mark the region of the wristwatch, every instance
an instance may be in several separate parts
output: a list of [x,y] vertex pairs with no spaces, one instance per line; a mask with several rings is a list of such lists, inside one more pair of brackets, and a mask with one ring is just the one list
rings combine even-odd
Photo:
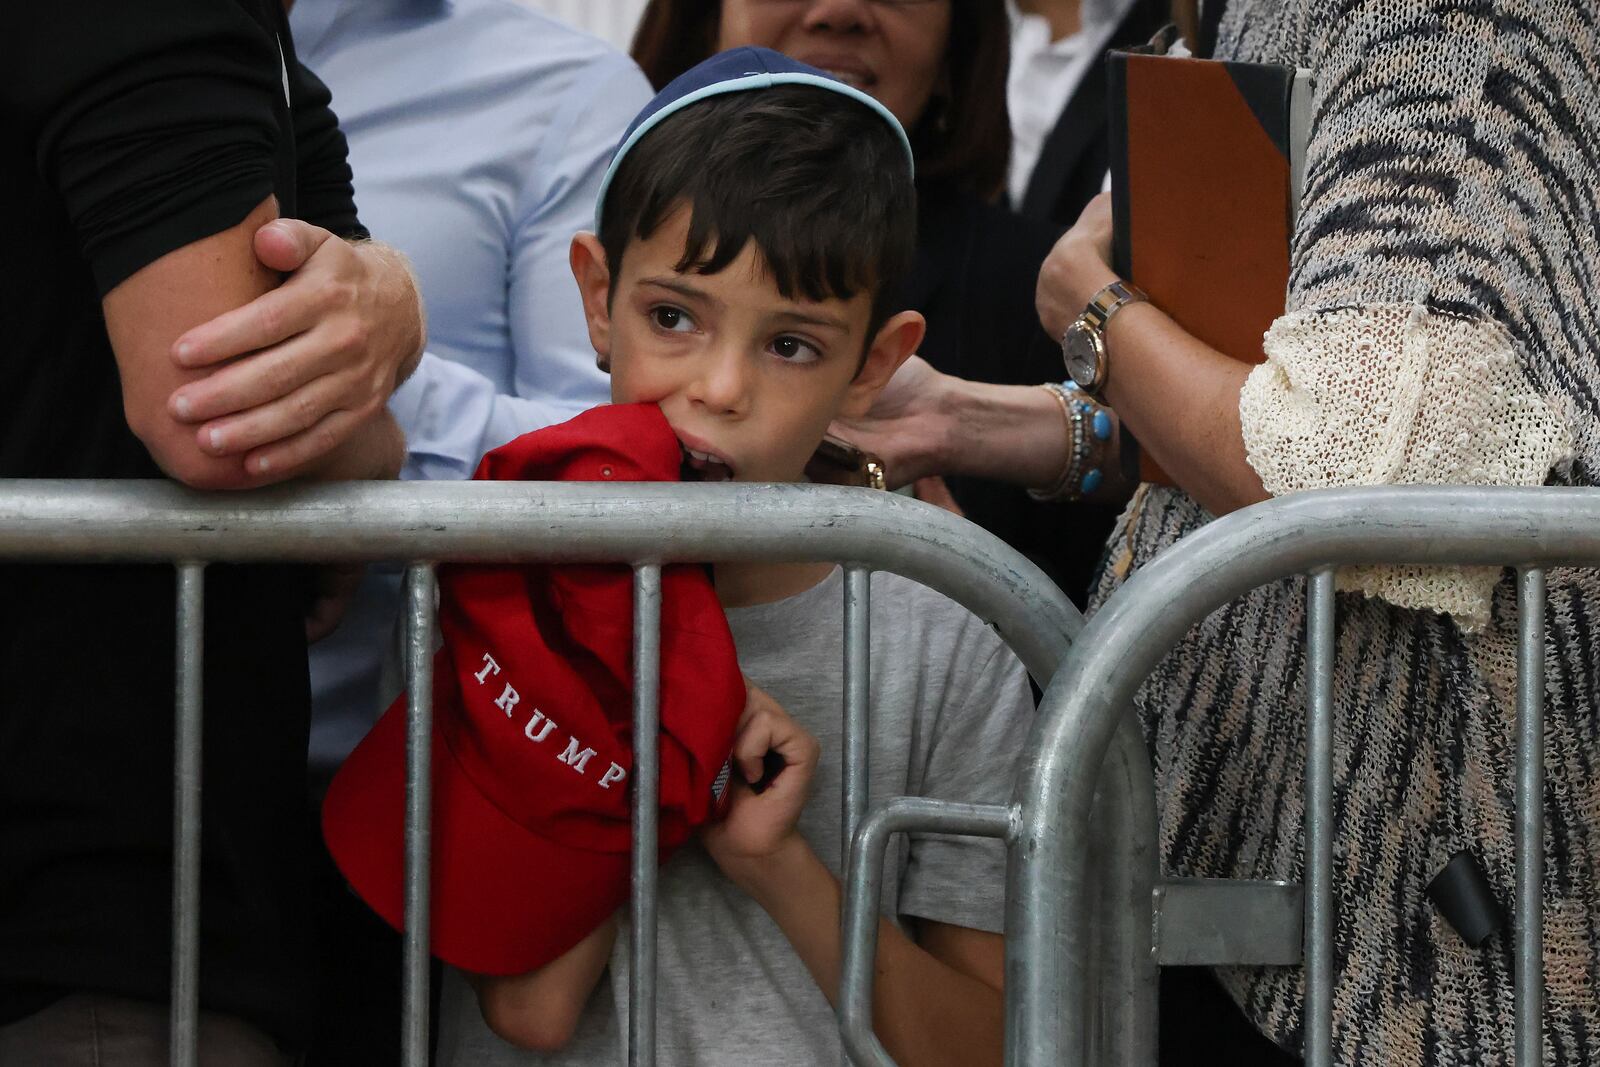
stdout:
[[1148,300],[1148,294],[1130,282],[1116,281],[1099,290],[1091,299],[1080,316],[1068,326],[1061,339],[1061,343],[1066,369],[1073,382],[1091,396],[1096,396],[1105,385],[1108,372],[1108,359],[1104,335],[1106,325],[1115,313],[1128,304]]

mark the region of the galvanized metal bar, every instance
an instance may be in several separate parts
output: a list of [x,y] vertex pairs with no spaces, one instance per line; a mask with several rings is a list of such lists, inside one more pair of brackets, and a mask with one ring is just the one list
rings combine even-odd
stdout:
[[1163,966],[1236,965],[1288,966],[1302,963],[1304,944],[1304,892],[1301,884],[1279,881],[1196,878],[1165,879],[1156,889],[1157,958]]
[[842,792],[841,863],[848,868],[850,846],[869,800],[870,705],[870,570],[851,564],[845,568],[843,602],[843,641],[844,645],[843,686],[844,719]]
[[861,822],[851,850],[844,904],[844,939],[837,1013],[846,1052],[860,1067],[894,1067],[895,1062],[874,1033],[872,1022],[873,976],[886,845],[892,833],[924,832],[1009,839],[1014,823],[1012,809],[996,805],[974,805],[917,797],[899,797],[874,808]]
[[409,566],[406,576],[405,648],[407,685],[407,747],[405,831],[404,926],[402,973],[402,1056],[405,1067],[426,1067],[429,1055],[429,946],[431,923],[432,704],[434,630],[437,580],[433,564],[419,563]]
[[819,485],[736,483],[709,484],[474,482],[352,483],[206,495],[164,482],[80,482],[68,480],[0,480],[0,559],[164,561],[199,557],[217,562],[432,559],[466,562],[609,562],[849,561],[909,577],[955,600],[993,625],[1037,678],[1046,680],[1083,624],[1081,615],[1037,567],[993,535],[935,506],[893,494]]
[[[819,485],[728,483],[371,482],[277,488],[246,493],[204,494],[161,481],[0,480],[0,558],[166,562],[179,557],[217,562],[430,559],[501,562],[527,558],[531,548],[549,562],[612,562],[649,555],[665,563],[739,560],[850,561],[903,574],[943,591],[973,589],[991,581],[1028,603],[1042,573],[994,537],[940,508],[901,496]],[[1215,576],[1261,574],[1269,581],[1331,562],[1497,565],[1512,557],[1529,566],[1587,565],[1600,555],[1600,493],[1591,488],[1413,486],[1316,491],[1283,497],[1240,510],[1209,526],[1194,559]],[[961,578],[940,575],[954,545],[975,565]],[[1225,566],[1212,553],[1223,543],[1249,557]],[[982,562],[989,548],[1001,553],[991,566]],[[1068,638],[1084,625],[1074,611]]]
[[199,1011],[199,946],[204,656],[204,562],[182,562],[177,565],[176,594],[174,833],[174,870],[172,900],[172,972],[170,1002],[169,1062],[174,1067],[196,1067]]
[[631,1067],[651,1067],[655,1063],[656,1023],[659,760],[659,686],[661,570],[657,564],[643,564],[634,569],[633,733],[634,745],[632,835],[630,957],[628,1017],[628,1062]]
[[1335,650],[1334,615],[1334,570],[1324,567],[1309,575],[1307,602],[1307,677],[1308,705],[1305,786],[1305,827],[1306,987],[1303,1026],[1306,1067],[1332,1067],[1333,910],[1331,880],[1333,865],[1333,669]]
[[1102,770],[1094,810],[1092,853],[1098,880],[1091,952],[1093,979],[1088,988],[1092,1028],[1084,1037],[1089,1042],[1090,1062],[1118,1067],[1145,1067],[1156,1062],[1159,973],[1154,946],[1154,893],[1159,880],[1158,833],[1153,775],[1143,736],[1130,705]]
[[1534,567],[1518,571],[1519,618],[1516,799],[1515,972],[1515,1048],[1518,1067],[1532,1067],[1543,1062],[1543,1025],[1544,985],[1542,939],[1542,895],[1544,848],[1544,735],[1546,575],[1543,569]]

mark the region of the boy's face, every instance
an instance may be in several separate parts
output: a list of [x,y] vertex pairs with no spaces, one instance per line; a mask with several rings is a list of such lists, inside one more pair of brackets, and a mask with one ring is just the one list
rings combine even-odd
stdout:
[[570,258],[583,298],[591,339],[603,365],[609,363],[613,403],[656,402],[685,446],[688,467],[705,480],[796,481],[835,417],[864,415],[878,392],[921,340],[924,320],[912,311],[893,316],[870,340],[866,337],[872,295],[867,292],[818,302],[780,295],[754,242],[749,242],[730,266],[713,275],[673,270],[684,251],[690,212],[681,206],[647,239],[629,243],[613,287],[599,240],[586,232],[575,237]]

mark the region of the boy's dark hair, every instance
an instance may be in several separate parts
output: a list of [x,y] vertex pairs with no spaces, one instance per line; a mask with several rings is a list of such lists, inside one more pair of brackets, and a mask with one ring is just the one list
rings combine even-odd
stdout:
[[884,118],[844,95],[814,86],[788,85],[708,97],[665,119],[630,148],[607,190],[599,235],[614,285],[628,243],[649,238],[680,203],[689,205],[691,217],[684,253],[674,269],[709,274],[725,269],[753,239],[781,294],[818,301],[873,291],[868,341],[892,312],[891,304],[915,252],[916,203],[910,165],[903,144]]

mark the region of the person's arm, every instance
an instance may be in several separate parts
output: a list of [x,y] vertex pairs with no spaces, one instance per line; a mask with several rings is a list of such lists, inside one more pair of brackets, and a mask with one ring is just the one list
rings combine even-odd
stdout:
[[[296,473],[315,474],[315,469],[248,468],[242,456],[218,455],[201,447],[191,427],[172,417],[167,398],[180,387],[205,378],[207,371],[181,368],[168,357],[174,339],[192,326],[273,291],[278,279],[256,261],[251,240],[257,229],[277,216],[276,202],[268,197],[236,225],[173,250],[142,267],[108,291],[103,300],[106,327],[118,365],[128,425],[167,475],[193,488],[236,489],[278,482]],[[385,477],[395,467],[398,436],[391,419],[366,418],[342,446],[327,453],[321,469],[336,477]]]
[[306,221],[267,218],[256,231],[246,231],[244,245],[262,274],[287,279],[241,303],[192,321],[170,339],[166,357],[176,373],[172,391],[164,400],[170,420],[184,426],[199,448],[218,460],[243,463],[254,476],[274,472],[309,473],[318,467],[352,435],[389,416],[380,414],[397,382],[420,358],[425,331],[420,299],[406,258],[380,242],[346,241]]
[[210,321],[199,319],[173,341],[170,358],[181,369],[213,372],[174,393],[168,401],[171,417],[189,425],[201,449],[219,457],[241,457],[250,471],[351,471],[347,458],[330,458],[346,440],[388,419],[378,414],[396,387],[417,367],[426,334],[419,293],[405,256],[380,242],[370,241],[356,213],[346,142],[332,110],[330,92],[295,56],[291,39],[281,38],[296,146],[296,218],[272,220],[253,235],[255,254],[262,266],[285,277],[284,283]]
[[474,989],[484,1021],[498,1037],[517,1047],[550,1053],[564,1047],[571,1040],[584,1009],[606,969],[618,931],[619,922],[615,916],[598,927],[564,955],[535,971],[520,976],[500,977],[467,974],[467,981]]
[[[797,824],[819,756],[818,744],[766,694],[751,684],[751,699],[738,727],[733,756],[744,782],[736,781],[727,817],[701,831],[701,840],[723,874],[758,902],[778,925],[830,1003],[837,1005],[841,960],[842,890],[837,880],[798,832]],[[962,1067],[1001,1062],[1003,1041],[1003,940],[1001,936],[937,923],[922,923],[921,945],[886,920],[880,922],[873,1009],[875,1028],[892,1056],[907,1067]],[[759,795],[744,783],[761,779],[763,758],[771,750],[783,757],[784,767]]]
[[337,430],[340,407],[359,409],[388,400],[408,439],[407,478],[469,478],[484,452],[527,432],[562,421],[609,399],[609,382],[596,367],[566,261],[571,234],[592,223],[594,200],[617,138],[651,91],[634,66],[619,56],[596,63],[551,105],[557,111],[518,204],[524,212],[515,220],[506,297],[511,339],[510,392],[473,369],[421,352],[421,320],[406,333],[388,310],[416,291],[402,256],[378,242],[311,244],[305,232],[274,247],[269,230],[257,242],[263,260],[292,275],[273,298],[182,337],[190,350],[174,355],[188,366],[209,365],[254,352],[217,375],[216,380],[174,397],[174,405],[184,404],[202,439],[217,430],[227,450],[285,463],[307,452],[294,444],[313,419],[332,419]]
[[552,109],[549,124],[517,197],[506,294],[510,346],[509,389],[465,365],[429,354],[390,402],[407,433],[410,455],[405,473],[408,478],[469,478],[484,453],[524,433],[565,420],[609,399],[609,379],[598,368],[571,277],[568,257],[572,234],[593,226],[594,207],[600,184],[618,139],[635,113],[652,96],[648,83],[626,57],[609,54],[585,61],[585,68],[558,96],[542,105]]
[[[873,1005],[874,1029],[893,1059],[907,1067],[972,1067],[1003,1062],[1004,936],[936,922],[920,922],[915,942],[887,919],[879,919]],[[774,919],[830,1003],[837,1007],[841,965],[842,887],[805,841],[795,833],[778,849],[721,868]]]
[[[1239,409],[1240,394],[1252,368],[1199,341],[1151,303],[1143,302],[1125,307],[1113,317],[1105,332],[1110,361],[1103,397],[1141,444],[1184,491],[1217,516],[1268,498],[1259,476],[1247,460]],[[1110,268],[1112,233],[1111,196],[1104,192],[1092,200],[1076,224],[1059,241],[1041,270],[1036,296],[1040,321],[1053,336],[1061,336],[1098,290],[1119,278]]]
[[[991,478],[1032,489],[1046,489],[1059,478],[1072,439],[1058,401],[1051,393],[1035,386],[1002,385],[964,380],[938,371],[918,356],[903,365],[864,418],[837,421],[830,430],[883,460],[889,488],[895,489],[933,475]],[[1108,502],[1124,500],[1134,487],[1123,482],[1116,457],[1121,446],[1120,427],[1112,411],[1113,429],[1101,469],[1105,479],[1091,499]]]
[[[1125,306],[1105,331],[1111,369],[1103,398],[1117,417],[1112,453],[1119,447],[1123,423],[1173,479],[1215,515],[1267,499],[1259,477],[1246,459],[1239,414],[1239,395],[1250,368],[1199,342],[1151,304]],[[908,362],[880,397],[868,419],[836,425],[835,432],[884,457],[890,475],[898,483],[935,473],[990,478],[1038,489],[1052,484],[1061,471],[1069,441],[1057,401],[1035,386],[994,385],[951,377],[915,360]],[[1100,195],[1055,246],[1040,273],[1037,296],[1039,316],[1047,331],[1059,337],[1100,287],[1117,278],[1108,265],[1111,238],[1109,193]],[[1097,497],[1111,499],[1130,489],[1113,478],[1117,463],[1102,468],[1109,478]]]

